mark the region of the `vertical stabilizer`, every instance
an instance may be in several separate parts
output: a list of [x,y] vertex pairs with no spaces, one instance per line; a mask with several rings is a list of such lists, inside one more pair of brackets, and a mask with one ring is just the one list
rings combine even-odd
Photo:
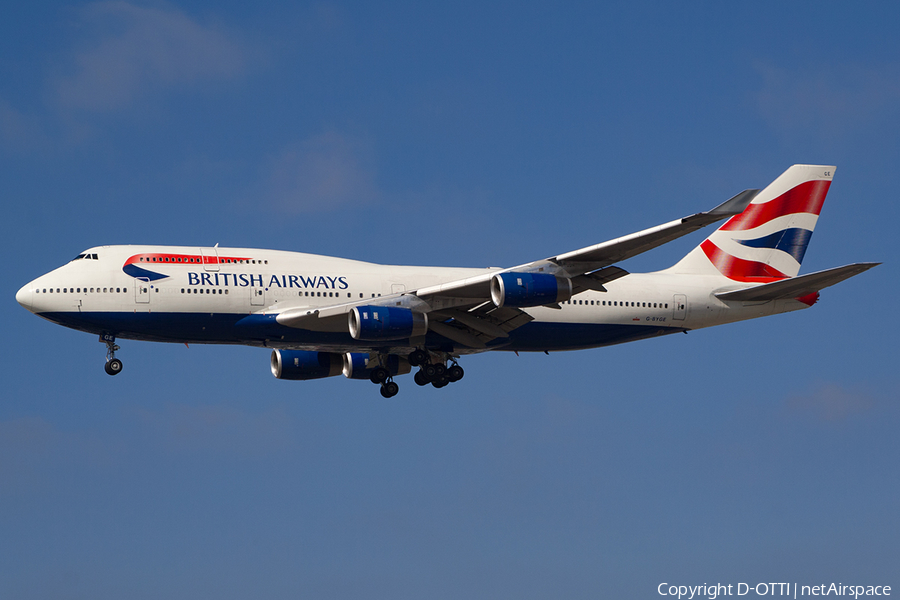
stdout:
[[678,273],[721,275],[735,281],[761,283],[797,276],[804,255],[814,229],[835,170],[834,166],[794,165],[758,194],[742,213],[731,218],[668,271]]

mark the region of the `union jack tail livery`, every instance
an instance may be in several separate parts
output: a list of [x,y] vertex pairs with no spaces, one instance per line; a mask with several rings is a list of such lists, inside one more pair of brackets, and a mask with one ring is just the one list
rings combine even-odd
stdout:
[[834,166],[794,165],[758,194],[741,214],[735,215],[670,270],[675,273],[721,275],[736,282],[767,283],[797,276],[835,171]]

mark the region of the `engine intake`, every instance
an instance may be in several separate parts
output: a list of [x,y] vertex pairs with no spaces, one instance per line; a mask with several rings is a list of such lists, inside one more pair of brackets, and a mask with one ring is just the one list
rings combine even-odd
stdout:
[[274,376],[279,379],[292,380],[309,380],[334,376],[342,374],[342,354],[311,351],[279,350],[277,349],[272,351],[271,360],[271,369]]
[[570,279],[543,273],[525,273],[507,272],[492,276],[490,288],[492,300],[497,307],[509,306],[514,307],[531,307],[557,303],[569,300],[572,296],[572,285]]
[[417,337],[426,334],[428,327],[427,315],[404,308],[367,305],[353,308],[349,314],[349,330],[352,337],[357,340],[368,341],[407,339],[411,337]]

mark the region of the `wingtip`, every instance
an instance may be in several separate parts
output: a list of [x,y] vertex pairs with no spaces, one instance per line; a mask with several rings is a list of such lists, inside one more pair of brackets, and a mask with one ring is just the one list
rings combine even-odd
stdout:
[[709,215],[720,216],[732,216],[742,213],[750,204],[755,197],[762,191],[758,189],[747,189],[737,194],[728,200],[708,212]]

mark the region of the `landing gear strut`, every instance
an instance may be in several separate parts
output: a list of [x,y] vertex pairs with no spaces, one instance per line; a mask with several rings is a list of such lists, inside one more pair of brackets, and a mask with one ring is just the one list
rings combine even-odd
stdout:
[[398,384],[391,379],[382,384],[380,392],[384,398],[390,398],[394,396],[399,392],[399,388]]
[[375,384],[381,386],[380,391],[381,395],[385,398],[390,398],[396,395],[399,391],[399,385],[393,381],[393,378],[389,370],[384,366],[384,356],[379,356],[379,365],[375,367],[371,370],[369,378]]
[[107,348],[107,352],[105,368],[106,373],[110,375],[116,375],[121,372],[123,365],[122,361],[115,357],[115,352],[121,348],[115,343],[115,336],[105,335],[101,337],[101,341],[105,342]]

